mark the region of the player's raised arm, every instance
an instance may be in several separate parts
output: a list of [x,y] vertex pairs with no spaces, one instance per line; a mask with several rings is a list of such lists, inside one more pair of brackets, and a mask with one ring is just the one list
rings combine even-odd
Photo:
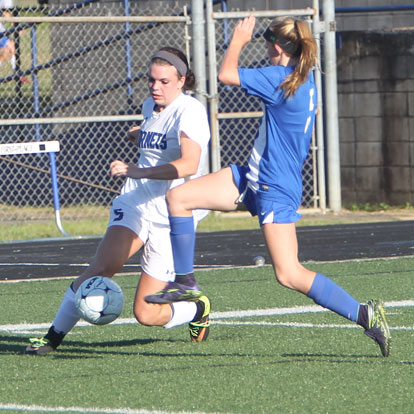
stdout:
[[238,22],[235,28],[232,39],[225,54],[219,71],[218,78],[222,83],[229,85],[240,86],[240,80],[238,72],[238,61],[242,48],[251,40],[256,20],[254,16],[250,16]]

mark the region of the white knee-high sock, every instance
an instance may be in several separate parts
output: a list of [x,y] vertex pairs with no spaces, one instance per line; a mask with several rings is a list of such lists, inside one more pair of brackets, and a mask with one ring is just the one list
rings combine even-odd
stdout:
[[58,333],[67,334],[76,324],[79,321],[80,317],[75,306],[75,293],[71,286],[67,290],[52,324],[53,330]]
[[178,302],[171,304],[172,310],[172,316],[170,320],[164,327],[164,328],[168,329],[187,323],[191,322],[194,318],[197,312],[197,306],[195,302],[188,302],[182,301],[184,302]]

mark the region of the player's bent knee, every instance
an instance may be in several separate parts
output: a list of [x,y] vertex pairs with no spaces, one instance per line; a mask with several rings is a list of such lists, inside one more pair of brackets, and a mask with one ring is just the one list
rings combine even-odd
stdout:
[[166,199],[170,214],[179,214],[184,210],[186,210],[185,201],[183,197],[186,193],[183,193],[179,187],[169,190],[166,194]]
[[293,281],[289,273],[281,272],[280,271],[275,273],[276,278],[277,282],[283,286],[291,289],[295,289]]
[[180,200],[180,198],[177,194],[177,191],[174,189],[170,189],[172,190],[168,190],[166,194],[166,199],[169,207],[176,206],[174,205],[179,204]]
[[148,305],[150,306],[142,306],[134,307],[134,315],[136,319],[141,325],[150,326],[159,325],[158,321],[159,317],[158,318],[159,312],[155,312],[154,306],[152,305]]

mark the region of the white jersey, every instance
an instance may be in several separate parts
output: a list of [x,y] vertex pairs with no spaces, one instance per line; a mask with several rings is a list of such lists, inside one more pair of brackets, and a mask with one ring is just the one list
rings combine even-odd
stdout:
[[[200,164],[198,171],[195,175],[184,179],[167,180],[139,179],[127,178],[124,184],[119,197],[125,203],[136,208],[148,220],[160,224],[169,224],[167,207],[165,199],[165,195],[168,190],[187,181],[208,172],[203,170],[204,162],[207,155],[207,147],[210,137],[209,125],[206,110],[200,102],[189,95],[181,94],[161,112],[154,112],[155,103],[151,97],[144,101],[142,110],[144,118],[138,142],[139,153],[138,168],[146,168],[166,164],[181,157],[180,142],[180,136],[182,132],[199,144],[202,150]],[[197,220],[197,212],[194,216]]]

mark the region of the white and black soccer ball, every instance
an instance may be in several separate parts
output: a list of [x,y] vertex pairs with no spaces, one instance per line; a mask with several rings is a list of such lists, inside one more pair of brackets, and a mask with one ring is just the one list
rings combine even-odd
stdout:
[[105,325],[115,320],[122,312],[124,300],[122,291],[119,285],[110,278],[101,276],[95,276],[83,282],[76,292],[75,299],[75,305],[81,317],[86,321],[92,324],[99,325]]

